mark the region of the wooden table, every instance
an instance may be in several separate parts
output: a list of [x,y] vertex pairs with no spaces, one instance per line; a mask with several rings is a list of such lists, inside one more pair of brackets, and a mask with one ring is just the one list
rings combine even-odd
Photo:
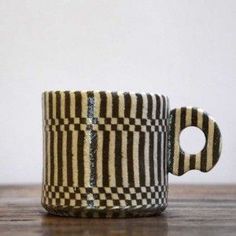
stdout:
[[208,186],[195,186],[171,185],[169,192],[169,206],[166,211],[161,216],[153,217],[130,219],[90,219],[68,218],[52,216],[47,214],[40,204],[40,186],[0,186],[0,236],[11,235],[60,235],[95,236],[100,235],[104,236],[108,235],[117,236],[122,235],[133,236],[172,235],[176,236],[193,235],[231,235],[236,236],[236,185]]

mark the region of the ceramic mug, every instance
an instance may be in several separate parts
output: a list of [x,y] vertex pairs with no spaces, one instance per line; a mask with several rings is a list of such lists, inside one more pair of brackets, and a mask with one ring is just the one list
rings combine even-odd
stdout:
[[[205,173],[214,167],[219,158],[221,150],[221,136],[218,126],[212,117],[200,109],[189,107],[183,107],[169,111],[169,102],[166,96],[156,94],[119,92],[91,91],[79,91],[73,92],[67,91],[43,92],[43,114],[44,154],[42,200],[43,207],[50,213],[57,215],[87,217],[124,217],[157,215],[167,207],[168,181],[168,172],[179,176],[194,168]],[[190,126],[195,126],[202,130],[206,138],[206,142],[202,151],[196,154],[188,154],[181,149],[179,141],[180,133],[183,129]]]

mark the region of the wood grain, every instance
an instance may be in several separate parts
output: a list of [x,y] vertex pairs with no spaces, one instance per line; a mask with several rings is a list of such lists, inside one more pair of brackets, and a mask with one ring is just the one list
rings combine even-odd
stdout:
[[40,204],[40,186],[0,186],[0,236],[11,235],[65,235],[96,236],[100,235],[105,236],[133,236],[172,235],[176,236],[193,235],[236,235],[236,185],[207,186],[191,185],[174,185],[170,186],[169,197],[169,205],[166,211],[161,216],[144,218],[128,219],[90,219],[68,218],[52,216],[47,214]]

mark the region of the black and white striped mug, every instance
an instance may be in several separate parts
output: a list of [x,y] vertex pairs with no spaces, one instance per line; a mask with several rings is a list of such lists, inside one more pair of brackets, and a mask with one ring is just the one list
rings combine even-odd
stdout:
[[[145,216],[158,214],[166,208],[167,204],[168,182],[168,172],[177,175],[181,175],[192,169],[196,169],[205,172],[213,168],[219,158],[221,150],[221,136],[218,126],[212,117],[200,109],[191,107],[184,107],[169,111],[169,102],[167,97],[162,95],[119,92],[89,91],[79,91],[73,92],[67,91],[43,92],[43,113],[44,157],[42,197],[42,205],[50,213],[57,215],[87,217],[116,217]],[[181,149],[179,141],[180,132],[185,128],[190,126],[195,126],[201,129],[205,135],[207,141],[202,151],[196,154],[187,154]]]

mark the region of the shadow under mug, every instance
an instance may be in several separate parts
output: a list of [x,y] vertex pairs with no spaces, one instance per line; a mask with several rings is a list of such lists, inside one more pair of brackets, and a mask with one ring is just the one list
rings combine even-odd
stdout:
[[[179,176],[190,170],[194,169],[206,172],[213,168],[219,158],[221,150],[221,136],[218,126],[212,117],[199,108],[189,107],[183,107],[169,111],[169,102],[167,97],[162,95],[145,93],[110,92],[100,91],[51,91],[43,93],[43,124],[44,146],[43,180],[42,193],[42,205],[51,214],[67,216],[90,217],[123,217],[146,216],[159,214],[167,207],[168,179],[168,172]],[[205,136],[206,140],[203,150],[196,154],[188,154],[181,149],[179,139],[181,131],[190,126],[195,126],[202,130]]]

